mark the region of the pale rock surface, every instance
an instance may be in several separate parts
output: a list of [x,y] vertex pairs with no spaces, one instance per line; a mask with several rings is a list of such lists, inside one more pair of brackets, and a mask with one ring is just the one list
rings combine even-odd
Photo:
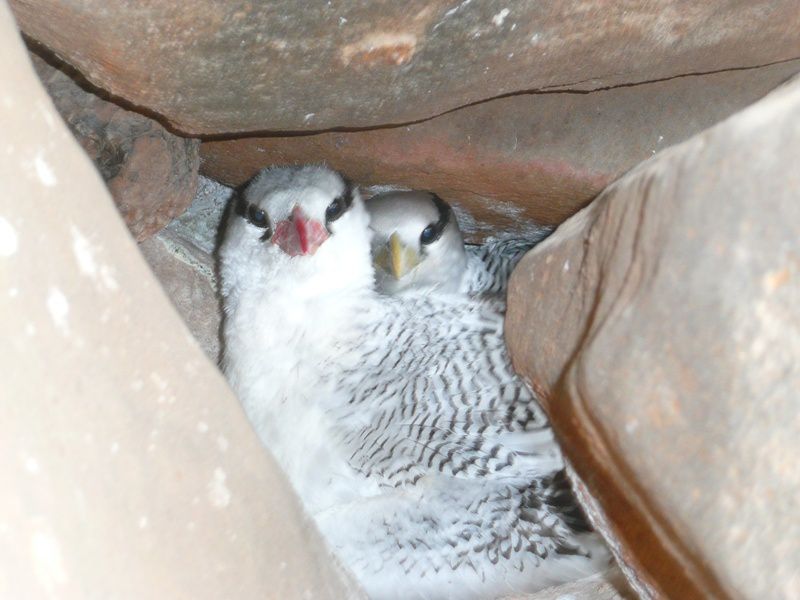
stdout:
[[273,460],[263,451],[222,376],[194,342],[140,256],[96,170],[62,122],[36,76],[5,1],[0,1],[0,302],[2,381],[0,385],[0,598],[115,598],[236,599],[291,598],[337,599],[360,596],[330,560]]
[[504,600],[636,600],[636,595],[629,587],[622,574],[617,568],[608,573],[590,577],[544,590],[533,594],[513,596],[502,599]]

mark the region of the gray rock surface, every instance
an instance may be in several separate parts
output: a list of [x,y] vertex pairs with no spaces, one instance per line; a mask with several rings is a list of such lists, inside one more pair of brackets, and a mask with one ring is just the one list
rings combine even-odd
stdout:
[[233,190],[205,177],[201,177],[194,200],[186,212],[171,222],[159,233],[139,246],[142,253],[189,330],[211,360],[217,363],[220,358],[220,343],[219,330],[221,315],[221,308],[216,289],[215,265],[213,255],[223,213]]
[[233,193],[233,189],[209,178],[200,176],[197,191],[191,204],[186,211],[168,224],[167,229],[179,237],[190,242],[207,255],[211,255],[215,249],[221,221],[228,201]]
[[538,393],[577,475],[579,495],[645,596],[685,598],[800,598],[800,522],[797,517],[800,494],[800,418],[797,411],[800,386],[800,191],[800,79],[796,78],[747,110],[642,164],[607,189],[594,203],[566,222],[522,260],[511,280],[506,334],[514,364]]
[[213,261],[211,256],[198,248],[192,242],[178,236],[171,231],[164,230],[140,245],[140,250],[158,279],[162,287],[193,336],[206,354],[216,364],[220,357],[220,347],[219,330],[221,314],[220,306],[215,287]]

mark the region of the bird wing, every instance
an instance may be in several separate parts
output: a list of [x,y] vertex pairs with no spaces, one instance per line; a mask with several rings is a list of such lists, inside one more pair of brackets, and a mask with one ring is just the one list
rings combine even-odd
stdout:
[[[359,341],[359,362],[343,372],[337,389],[345,393],[331,421],[337,424],[336,435],[350,467],[378,486],[369,495],[333,507],[316,516],[319,526],[346,562],[375,595],[392,597],[392,590],[380,589],[381,582],[403,582],[409,574],[421,586],[436,583],[423,597],[437,597],[451,582],[452,574],[458,571],[459,597],[477,597],[540,586],[593,572],[603,554],[590,558],[591,551],[581,538],[586,524],[559,474],[564,464],[546,418],[530,391],[512,370],[503,339],[503,301],[495,297],[474,298],[435,293],[401,299],[385,298],[381,318],[369,315],[371,326]],[[476,593],[465,594],[471,580]]]
[[509,277],[522,256],[545,238],[554,230],[550,227],[541,227],[531,235],[524,238],[513,237],[489,238],[481,245],[466,245],[467,257],[467,270],[464,278],[463,289],[467,294],[473,296],[481,294],[504,294],[507,289]]
[[545,415],[526,385],[513,373],[503,340],[503,303],[494,299],[473,300],[450,295],[430,295],[402,302],[388,301],[391,313],[377,323],[374,331],[362,342],[365,359],[344,376],[343,387],[351,396],[335,420],[342,425],[341,435],[353,468],[385,486],[414,484],[427,474],[476,479],[490,473],[503,476],[525,473],[524,477],[540,476],[561,467],[561,460]]

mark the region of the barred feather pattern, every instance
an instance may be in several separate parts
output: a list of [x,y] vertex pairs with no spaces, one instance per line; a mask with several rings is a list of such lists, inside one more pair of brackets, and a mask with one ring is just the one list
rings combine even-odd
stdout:
[[467,269],[461,290],[469,295],[490,294],[499,294],[504,295],[512,272],[523,255],[551,234],[554,228],[548,227],[541,227],[533,234],[524,238],[515,237],[495,238],[489,238],[481,245],[466,245],[467,257]]
[[[313,257],[288,258],[274,245],[261,242],[262,231],[232,216],[219,256],[224,312],[224,371],[261,440],[274,454],[329,545],[374,599],[471,599],[534,591],[603,570],[608,557],[595,537],[581,524],[562,472],[563,461],[544,414],[527,388],[512,371],[503,340],[504,299],[495,293],[470,295],[432,292],[399,298],[374,293],[365,213],[357,197],[351,209],[336,223],[331,236]],[[485,262],[491,280],[505,282],[519,250]],[[316,188],[302,197],[308,214],[326,210]]]
[[337,444],[344,448],[350,468],[379,486],[380,493],[355,509],[359,525],[342,532],[341,521],[349,513],[334,510],[330,519],[318,514],[321,529],[351,569],[376,597],[392,597],[391,584],[403,576],[409,581],[429,582],[433,589],[419,592],[423,598],[451,597],[441,590],[445,581],[457,581],[459,586],[452,597],[467,598],[493,592],[529,591],[594,572],[603,554],[592,556],[592,539],[586,544],[587,527],[563,477],[563,462],[546,418],[530,391],[512,372],[502,335],[504,300],[490,297],[478,299],[436,293],[399,300],[386,297],[360,314],[357,359],[350,367],[330,368],[327,384],[348,392],[341,406],[330,408]]
[[[347,421],[367,404],[378,419],[344,437],[344,443],[355,448],[353,463],[356,468],[380,479],[382,484],[395,486],[412,483],[431,468],[452,476],[480,477],[490,472],[499,472],[514,460],[510,448],[488,442],[504,433],[528,431],[546,432],[550,439],[546,418],[528,390],[512,373],[502,338],[502,303],[496,300],[472,301],[450,296],[429,295],[400,302],[386,302],[385,317],[372,321],[360,345],[361,360],[357,366],[336,375],[341,385],[351,391],[347,410],[338,417]],[[414,458],[406,464],[398,466],[396,457],[405,455]]]

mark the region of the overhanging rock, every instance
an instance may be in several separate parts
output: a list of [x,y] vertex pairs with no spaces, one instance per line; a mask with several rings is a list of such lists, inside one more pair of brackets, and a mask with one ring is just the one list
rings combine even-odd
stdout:
[[800,491],[800,442],[797,403],[800,386],[800,177],[800,82],[796,79],[763,100],[713,128],[635,168],[522,260],[511,281],[506,334],[515,366],[539,393],[578,476],[597,501],[594,513],[639,578],[639,590],[672,597],[791,598],[800,597],[800,527],[796,516]]

